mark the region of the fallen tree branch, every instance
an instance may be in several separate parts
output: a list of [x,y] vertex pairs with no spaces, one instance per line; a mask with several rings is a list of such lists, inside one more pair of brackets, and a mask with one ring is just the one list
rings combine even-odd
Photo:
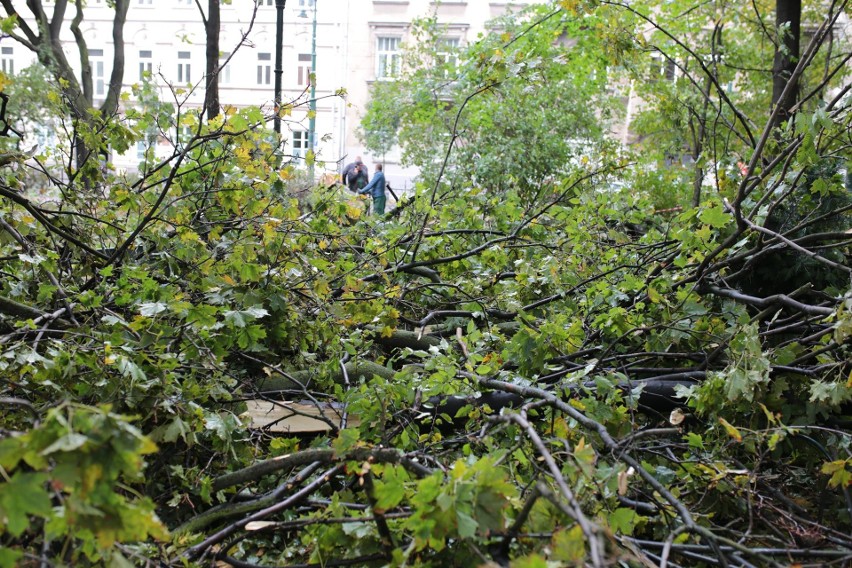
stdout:
[[[289,376],[266,377],[259,380],[255,387],[258,392],[267,393],[296,390],[303,392],[318,375],[318,371],[310,370],[299,370],[288,374]],[[388,380],[392,378],[395,372],[393,369],[368,361],[358,361],[345,363],[345,373],[351,378],[365,377],[369,378],[376,375]],[[336,369],[330,372],[329,377],[335,383],[342,384],[344,380],[344,372],[338,364]]]
[[718,296],[728,298],[741,303],[751,305],[760,308],[766,308],[770,306],[779,304],[800,311],[809,315],[815,315],[828,316],[833,314],[835,310],[831,308],[806,304],[798,301],[785,294],[777,294],[763,298],[748,295],[732,289],[725,289],[710,285],[703,285],[702,290]]
[[255,481],[267,475],[283,470],[315,462],[328,464],[350,460],[400,464],[419,476],[424,476],[433,473],[429,469],[413,460],[398,450],[390,448],[356,448],[339,457],[333,449],[309,449],[260,462],[234,472],[215,478],[211,487],[216,491],[236,485]]
[[254,513],[220,530],[200,543],[189,548],[181,556],[190,560],[196,560],[204,556],[210,547],[221,542],[226,538],[245,527],[249,522],[262,520],[270,515],[286,510],[315,492],[344,469],[344,464],[337,464],[325,473],[319,476],[312,482],[286,499]]

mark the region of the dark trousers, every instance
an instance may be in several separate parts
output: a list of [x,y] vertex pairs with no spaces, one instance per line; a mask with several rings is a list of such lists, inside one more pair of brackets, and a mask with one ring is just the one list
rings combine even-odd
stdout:
[[383,215],[385,210],[386,200],[385,195],[380,197],[373,197],[373,213],[376,215]]

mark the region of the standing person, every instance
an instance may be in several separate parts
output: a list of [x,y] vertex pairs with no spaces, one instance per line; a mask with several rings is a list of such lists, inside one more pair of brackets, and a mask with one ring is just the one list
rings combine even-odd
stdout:
[[367,167],[362,162],[361,156],[356,156],[355,161],[345,166],[341,175],[341,182],[348,187],[350,191],[354,193],[365,186],[369,180]]
[[358,194],[370,194],[373,200],[373,212],[377,215],[383,215],[386,201],[385,188],[386,184],[382,164],[376,164],[376,172],[372,180],[364,187],[358,191]]

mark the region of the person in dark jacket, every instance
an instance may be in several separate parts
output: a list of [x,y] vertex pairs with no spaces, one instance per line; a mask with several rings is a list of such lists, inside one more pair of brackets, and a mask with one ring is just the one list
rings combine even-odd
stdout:
[[364,187],[358,191],[358,194],[369,194],[373,200],[373,212],[377,215],[383,215],[386,201],[385,188],[386,184],[382,164],[376,164],[376,172],[371,181]]
[[368,171],[367,167],[363,163],[361,157],[357,156],[353,162],[345,166],[342,172],[341,179],[341,183],[348,187],[350,191],[354,193],[365,186],[369,180]]

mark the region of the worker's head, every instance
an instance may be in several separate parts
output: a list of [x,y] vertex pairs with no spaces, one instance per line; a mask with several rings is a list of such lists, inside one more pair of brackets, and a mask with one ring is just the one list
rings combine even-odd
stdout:
[[354,163],[359,165],[363,163],[362,160],[361,156],[356,156],[355,159]]
[[382,164],[376,164],[376,166],[375,166],[377,171],[383,171],[383,167]]

